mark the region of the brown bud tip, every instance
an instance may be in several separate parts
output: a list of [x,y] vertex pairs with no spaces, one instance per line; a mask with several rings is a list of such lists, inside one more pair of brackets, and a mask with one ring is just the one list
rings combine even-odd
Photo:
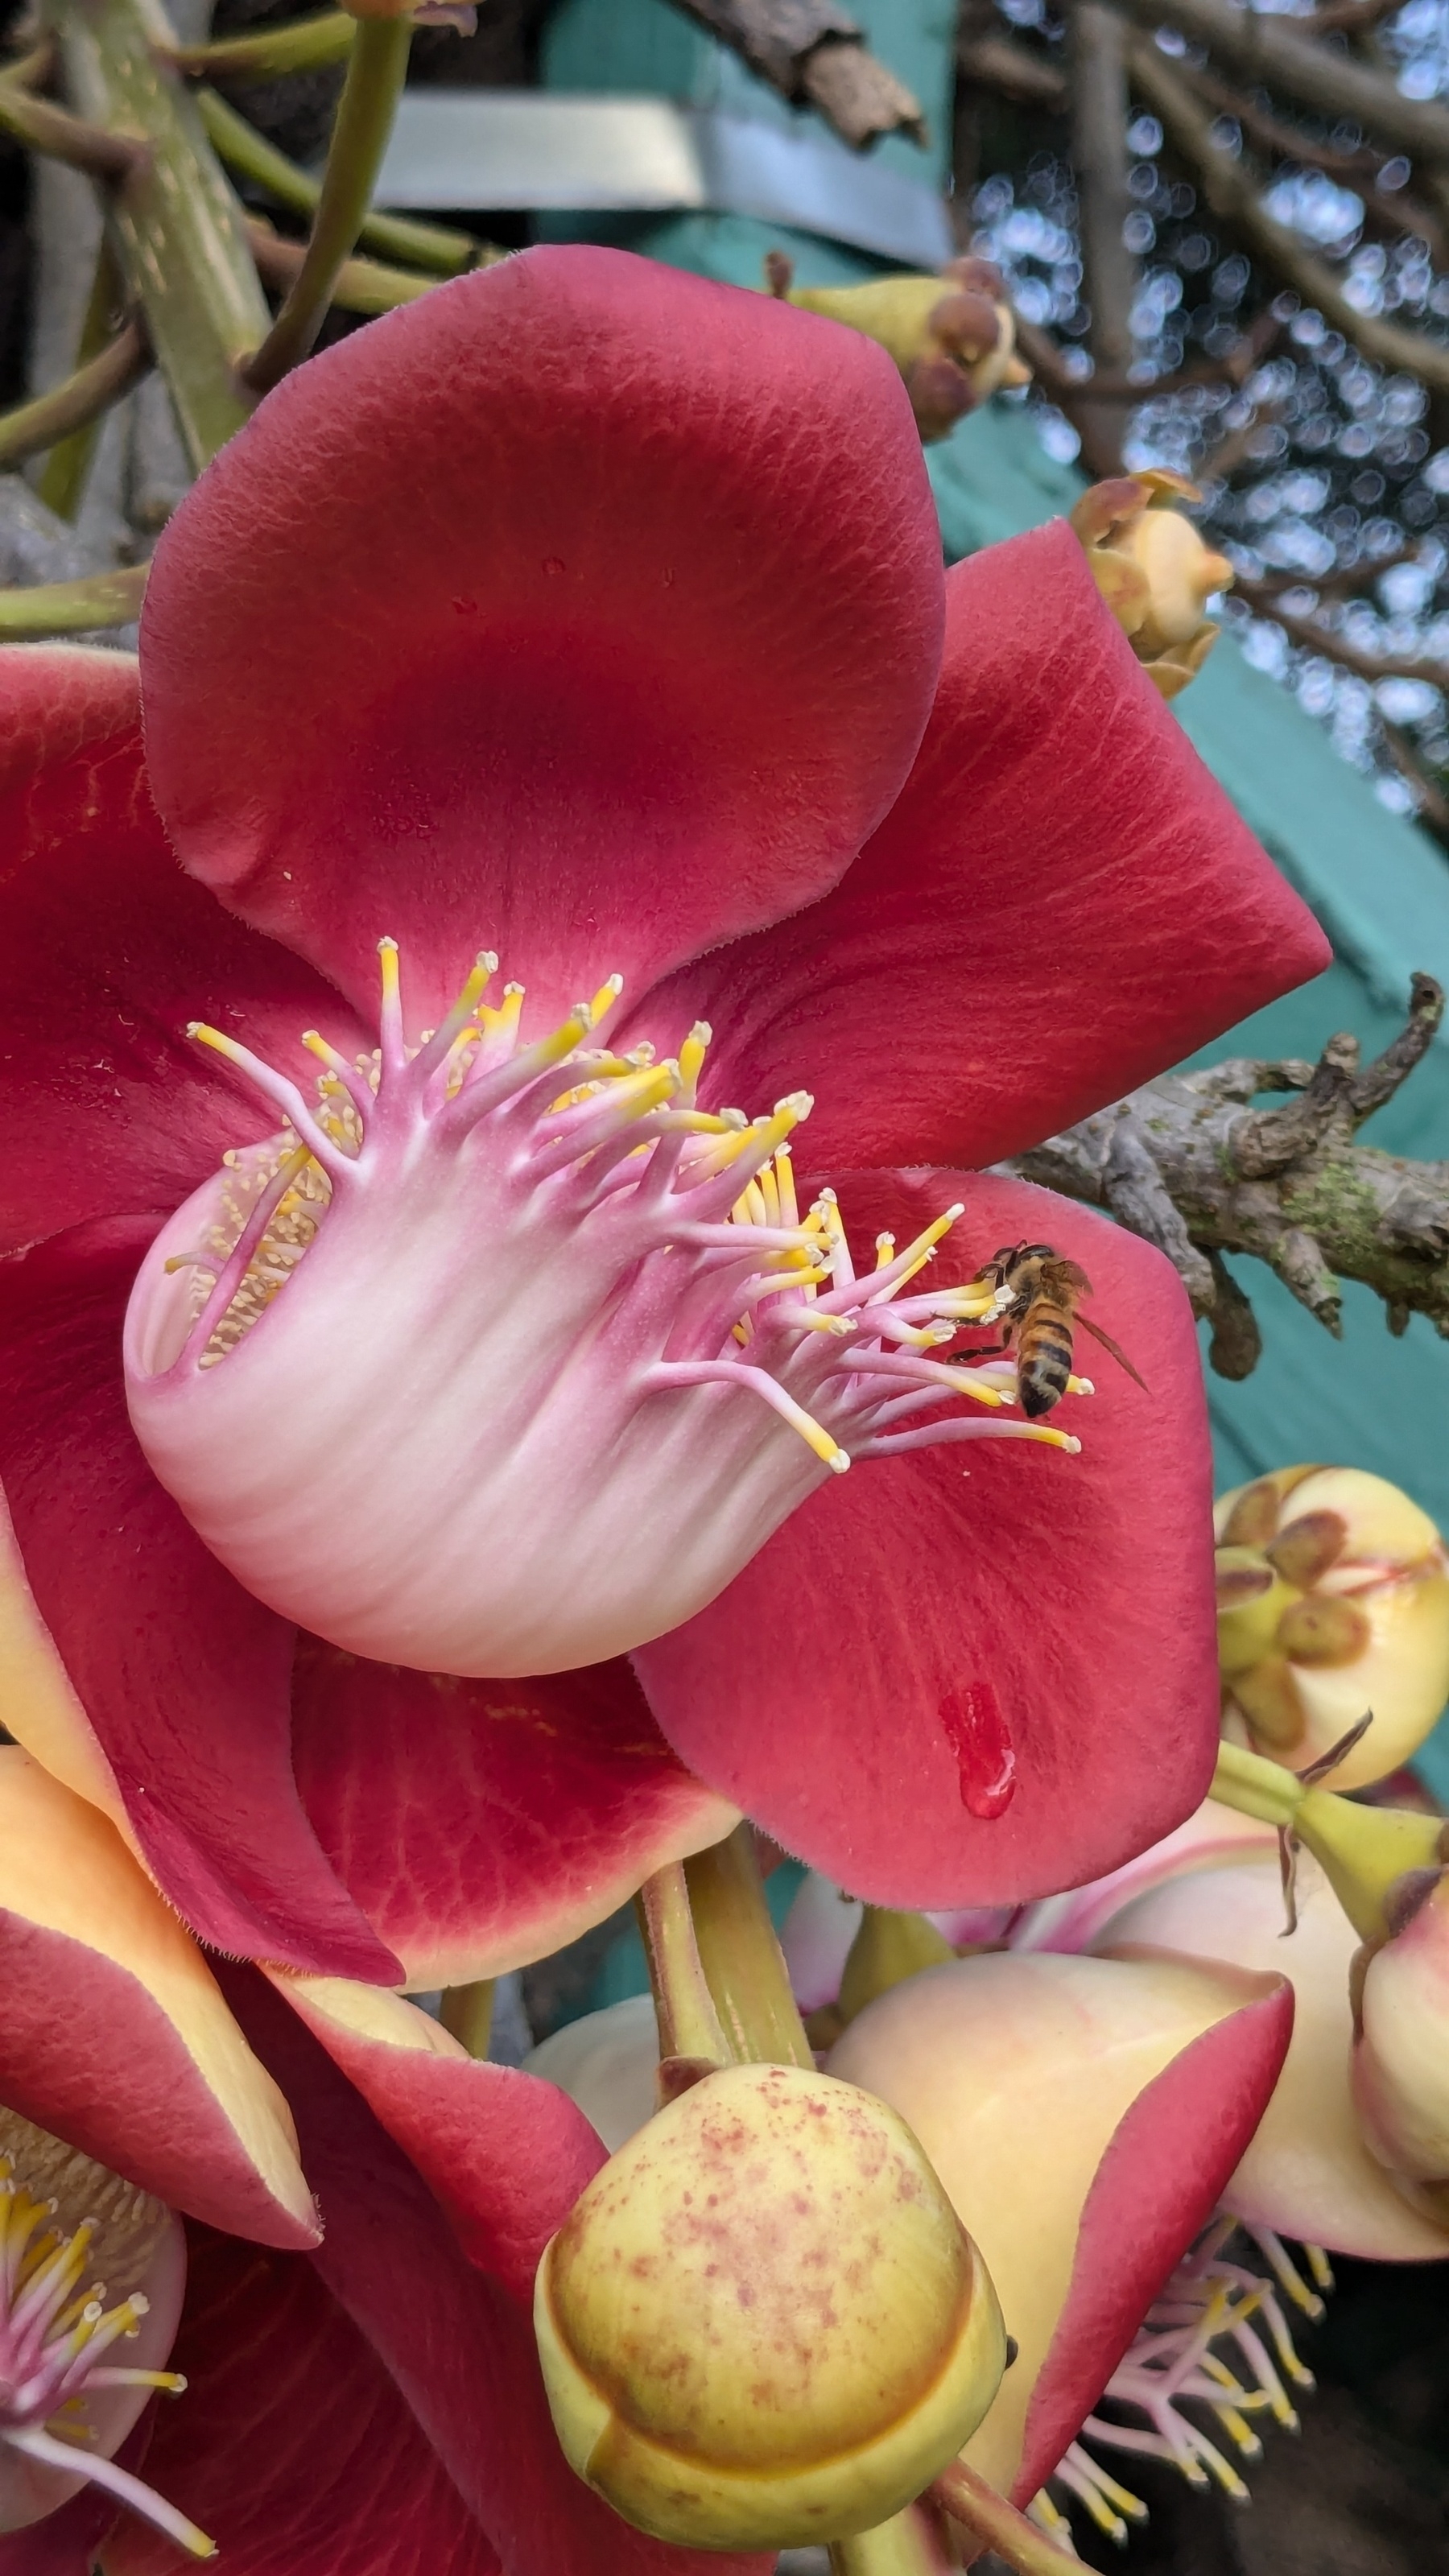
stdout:
[[765,253],[764,270],[767,287],[771,294],[778,299],[784,299],[793,281],[794,273],[794,263],[787,255],[775,248]]

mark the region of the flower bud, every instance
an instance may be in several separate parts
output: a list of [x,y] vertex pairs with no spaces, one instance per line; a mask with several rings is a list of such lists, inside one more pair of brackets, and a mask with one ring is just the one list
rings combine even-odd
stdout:
[[1172,505],[1177,501],[1197,502],[1202,496],[1187,479],[1161,468],[1113,479],[1092,486],[1070,513],[1071,523],[1082,542],[1099,591],[1162,695],[1170,700],[1186,687],[1206,658],[1220,629],[1205,616],[1206,599],[1232,583],[1233,569],[1225,557],[1208,549],[1193,524]]
[[849,2084],[793,2066],[753,2064],[719,2070],[668,2105],[596,2175],[541,2258],[534,2325],[559,2442],[574,2469],[634,2527],[683,2546],[720,2550],[772,2549],[848,2537],[888,2520],[928,2485],[968,2438],[992,2401],[1005,2364],[1005,2334],[990,2278],[911,2131],[893,2111]]
[[[1399,1881],[1389,1918],[1400,1926],[1389,1940],[1370,1949],[1360,1973],[1352,2085],[1361,2127],[1372,2153],[1396,2176],[1415,2184],[1449,2185],[1449,1870],[1441,1868],[1411,1873]],[[1440,2225],[1449,2219],[1449,2191],[1433,2194]]]
[[1382,1478],[1356,1469],[1301,1467],[1276,1471],[1223,1497],[1216,1510],[1220,1654],[1225,1735],[1299,1771],[1325,1755],[1370,1711],[1373,1725],[1325,1779],[1341,1791],[1386,1776],[1409,1758],[1433,1728],[1449,1693],[1449,1561],[1435,1526],[1408,1497]]
[[971,257],[952,262],[938,275],[900,275],[849,288],[794,287],[792,262],[775,251],[766,260],[767,283],[779,299],[840,322],[876,339],[897,365],[910,396],[923,444],[939,441],[963,417],[999,388],[1027,384],[1030,372],[1015,354],[1015,322],[1000,274],[990,263]]

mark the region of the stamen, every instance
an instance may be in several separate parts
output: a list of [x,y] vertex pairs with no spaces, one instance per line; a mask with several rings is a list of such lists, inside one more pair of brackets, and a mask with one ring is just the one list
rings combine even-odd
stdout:
[[[1168,2461],[1196,2488],[1216,2482],[1237,2501],[1246,2501],[1249,2490],[1231,2461],[1184,2409],[1188,2404],[1206,2409],[1242,2458],[1260,2457],[1263,2445],[1250,2419],[1266,2414],[1287,2430],[1298,2430],[1298,2419],[1275,2365],[1251,2321],[1259,2315],[1267,2325],[1279,2364],[1297,2384],[1312,2387],[1312,2377],[1295,2354],[1270,2281],[1222,2257],[1236,2222],[1220,2216],[1190,2253],[1148,2313],[1131,2348],[1108,2383],[1104,2397],[1146,2419],[1142,2424],[1090,2417],[1052,2475],[1114,2539],[1127,2535],[1111,2528],[1113,2518],[1145,2519],[1141,2502],[1111,2480],[1084,2443]],[[1309,2313],[1323,2311],[1277,2238],[1257,2228],[1244,2231],[1261,2244],[1282,2284]],[[1215,2344],[1234,2347],[1245,2369],[1237,2375]],[[1052,2508],[1044,2491],[1032,2507]]]
[[[88,2482],[109,2491],[196,2558],[215,2555],[213,2542],[195,2523],[107,2456],[85,2402],[93,2393],[129,2389],[182,2393],[186,2379],[172,2370],[116,2365],[104,2358],[122,2339],[134,2339],[151,2310],[150,2299],[137,2287],[106,2312],[104,2284],[95,2279],[81,2289],[99,2231],[112,2257],[146,2277],[158,2254],[172,2284],[161,2309],[168,2340],[179,2304],[179,2276],[166,2270],[169,2240],[179,2243],[177,2223],[161,2206],[12,2112],[0,2114],[14,2149],[0,2156],[0,2477],[6,2447],[73,2483]],[[106,2215],[83,2220],[68,2234],[58,2223],[59,2202],[37,2197],[16,2179],[13,2156],[22,2146],[43,2168],[66,2174],[69,2189],[93,2190]],[[113,2449],[135,2417],[135,2408],[118,2418],[113,2405],[105,2422]]]

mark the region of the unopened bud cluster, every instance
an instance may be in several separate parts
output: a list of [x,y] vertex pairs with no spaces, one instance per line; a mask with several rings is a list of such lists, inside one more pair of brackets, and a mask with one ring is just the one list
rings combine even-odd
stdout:
[[1296,1770],[1321,1759],[1371,1711],[1372,1724],[1331,1776],[1334,1788],[1349,1789],[1399,1768],[1430,1732],[1449,1696],[1449,1559],[1433,1522],[1389,1482],[1361,1470],[1304,1466],[1279,1470],[1223,1497],[1216,1511],[1219,1642],[1225,1734]]
[[1099,591],[1163,698],[1171,699],[1184,689],[1202,666],[1220,630],[1206,615],[1207,599],[1231,584],[1234,570],[1225,557],[1209,549],[1177,503],[1197,503],[1202,495],[1186,478],[1164,469],[1151,469],[1135,476],[1113,478],[1091,486],[1074,507],[1069,518],[1083,545]]

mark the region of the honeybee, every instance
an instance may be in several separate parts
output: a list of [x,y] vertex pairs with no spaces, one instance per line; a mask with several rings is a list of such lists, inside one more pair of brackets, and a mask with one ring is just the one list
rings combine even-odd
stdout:
[[1023,1412],[1033,1419],[1051,1410],[1065,1392],[1072,1369],[1074,1329],[1079,1325],[1094,1336],[1145,1392],[1145,1382],[1115,1340],[1079,1310],[1078,1300],[1091,1292],[1091,1283],[1081,1267],[1048,1245],[1023,1243],[1000,1248],[977,1275],[979,1280],[1009,1291],[1011,1300],[1003,1315],[1003,1350],[1016,1349],[1019,1397]]

